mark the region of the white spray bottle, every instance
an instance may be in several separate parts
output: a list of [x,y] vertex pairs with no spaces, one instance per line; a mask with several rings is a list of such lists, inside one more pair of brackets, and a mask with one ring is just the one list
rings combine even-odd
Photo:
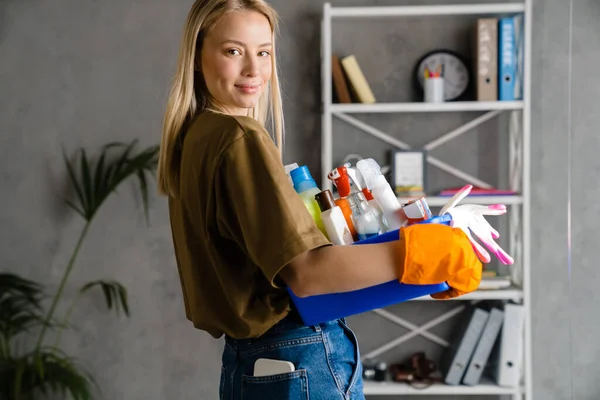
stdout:
[[383,213],[366,184],[361,172],[356,168],[347,167],[347,171],[357,189],[362,192],[366,199],[369,206],[372,210],[380,226],[379,233],[384,233],[386,230],[386,226],[385,219]]
[[389,184],[382,173],[379,165],[374,159],[370,158],[361,160],[357,162],[357,168],[360,172],[368,189],[369,189],[382,212],[385,218],[387,226],[387,231],[391,231],[396,230],[405,225],[406,221],[400,202]]

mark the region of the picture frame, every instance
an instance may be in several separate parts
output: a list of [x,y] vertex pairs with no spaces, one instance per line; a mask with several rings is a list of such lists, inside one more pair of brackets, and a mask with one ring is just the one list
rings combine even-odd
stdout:
[[426,150],[402,150],[396,149],[391,152],[391,185],[396,195],[400,197],[421,197],[426,195],[427,187],[427,165],[426,167],[427,154]]

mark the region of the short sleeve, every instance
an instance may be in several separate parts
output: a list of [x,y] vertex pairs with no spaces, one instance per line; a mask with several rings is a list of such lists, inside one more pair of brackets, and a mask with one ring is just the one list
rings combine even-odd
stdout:
[[223,152],[217,167],[215,179],[218,227],[222,234],[231,238],[244,250],[253,263],[259,267],[268,281],[274,286],[279,286],[275,279],[280,270],[297,256],[306,251],[331,244],[319,229],[287,177],[277,149],[270,137],[264,132],[250,130],[238,138]]

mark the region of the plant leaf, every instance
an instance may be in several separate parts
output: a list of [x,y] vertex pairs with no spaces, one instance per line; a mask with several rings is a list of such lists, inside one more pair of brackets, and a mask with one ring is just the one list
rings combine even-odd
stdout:
[[63,146],[63,158],[67,169],[71,184],[75,190],[76,194],[78,200],[82,210],[86,210],[88,207],[84,196],[81,188],[78,182],[76,175],[75,175],[73,166],[67,157]]
[[81,175],[82,185],[87,207],[84,210],[87,216],[87,218],[89,221],[96,211],[96,206],[93,195],[92,180],[90,173],[90,167],[88,163],[86,152],[83,148],[80,151],[80,159]]
[[59,350],[42,348],[38,354],[34,352],[11,362],[3,370],[3,380],[10,386],[7,398],[17,398],[18,393],[28,398],[37,390],[44,394],[54,394],[64,398],[70,397],[74,400],[92,400],[92,386],[99,388],[93,377],[72,359]]
[[88,283],[81,288],[79,292],[84,293],[93,288],[99,286],[103,293],[108,309],[113,309],[113,304],[118,315],[121,308],[128,317],[129,315],[129,310],[127,298],[127,290],[120,283],[113,281],[105,281],[99,280]]
[[44,294],[41,286],[35,282],[10,273],[0,273],[0,359],[7,359],[12,357],[12,351],[11,344],[14,338],[19,335],[28,332],[34,327],[42,325],[44,320],[40,304]]
[[149,224],[149,211],[148,190],[146,178],[144,170],[137,170],[137,176],[139,181],[142,201],[145,219],[147,224]]
[[104,163],[106,156],[106,150],[103,150],[96,165],[94,180],[93,186],[96,192],[98,195],[98,191],[102,188],[101,184],[103,176],[102,176],[104,172]]
[[43,295],[43,289],[41,285],[31,280],[23,278],[18,275],[10,273],[0,273],[0,299],[4,296],[12,294],[17,294],[32,302],[37,308],[40,308],[40,302]]
[[121,303],[121,305],[126,315],[129,316],[130,314],[128,304],[128,299],[127,290],[122,286],[120,286],[118,292]]
[[[89,222],[109,195],[117,190],[117,187],[131,176],[136,176],[139,182],[145,218],[147,223],[149,219],[148,182],[145,174],[148,172],[153,176],[158,163],[158,156],[159,146],[151,146],[138,153],[134,153],[134,148],[138,140],[134,140],[128,144],[117,142],[112,142],[102,147],[98,160],[94,165],[88,161],[87,153],[81,148],[80,153],[80,178],[75,177],[73,165],[65,158],[70,178],[78,198],[78,204],[74,202],[66,203]],[[113,158],[109,153],[114,150],[120,150]]]
[[73,209],[80,215],[81,215],[85,220],[86,216],[85,212],[78,207],[70,201],[69,200],[65,200],[66,204]]

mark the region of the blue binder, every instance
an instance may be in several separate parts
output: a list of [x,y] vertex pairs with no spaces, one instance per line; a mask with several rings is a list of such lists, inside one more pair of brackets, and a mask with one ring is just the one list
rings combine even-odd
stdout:
[[[448,290],[449,286],[445,282],[429,285],[412,285],[400,283],[397,279],[386,283],[354,291],[311,296],[301,298],[296,296],[288,287],[288,292],[303,321],[307,325],[314,325],[324,322],[365,312],[395,304],[419,297]],[[388,242],[399,239],[399,229],[354,243],[354,245]],[[440,223],[449,225],[451,218],[448,214],[440,217],[435,217],[420,223]]]
[[517,15],[508,17],[500,18],[498,22],[498,71],[499,75],[498,84],[498,99],[501,101],[509,101],[522,100],[523,96],[523,55],[524,48],[523,15]]

